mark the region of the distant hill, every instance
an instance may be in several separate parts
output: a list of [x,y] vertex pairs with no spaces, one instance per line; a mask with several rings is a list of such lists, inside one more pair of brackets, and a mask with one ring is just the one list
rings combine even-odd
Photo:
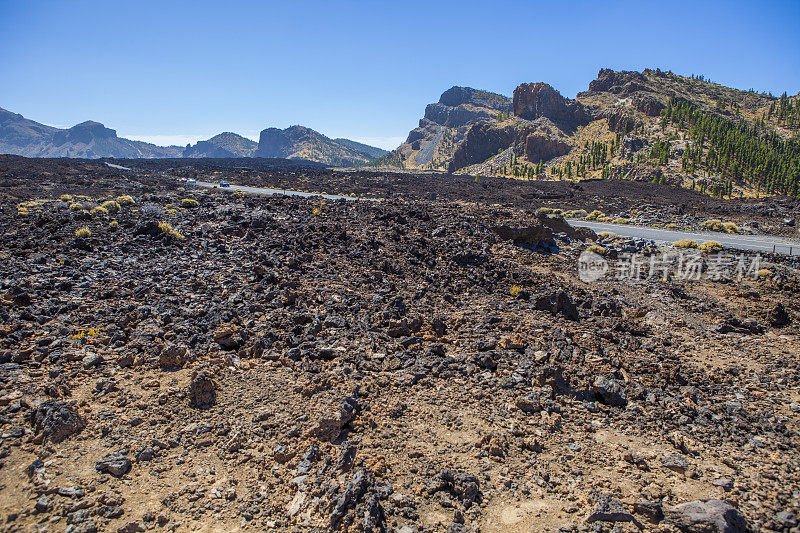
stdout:
[[182,154],[186,158],[220,158],[243,157],[252,157],[258,146],[256,142],[231,132],[224,132],[213,137],[205,141],[201,141],[193,146],[187,145]]
[[383,149],[358,142],[344,138],[337,138],[333,141],[362,154],[371,159],[382,157],[388,153],[388,151]]
[[42,124],[0,108],[0,153],[30,157],[107,158],[130,159],[173,158],[280,158],[320,163],[331,166],[358,166],[387,154],[385,150],[347,139],[331,139],[316,131],[300,126],[293,126],[285,129],[269,128],[262,131],[259,144],[232,132],[221,133],[209,139],[183,148],[176,146],[163,147],[148,143],[118,137],[116,131],[94,121],[87,121],[67,129],[62,129]]
[[29,157],[56,157],[89,158],[114,157],[119,158],[159,158],[180,156],[181,148],[177,146],[162,147],[149,143],[117,137],[116,131],[108,128],[97,122],[87,121],[67,129],[60,129],[35,122],[20,115],[0,108],[0,153],[19,155]]
[[277,128],[267,128],[261,132],[258,147],[254,154],[255,157],[271,157],[291,159],[300,159],[319,162],[327,165],[344,167],[361,165],[388,152],[380,149],[345,139],[331,139],[316,131],[306,127],[295,125],[282,130]]

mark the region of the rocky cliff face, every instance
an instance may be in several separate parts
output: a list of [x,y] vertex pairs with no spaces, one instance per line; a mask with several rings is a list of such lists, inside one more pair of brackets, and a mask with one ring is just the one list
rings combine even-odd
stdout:
[[193,146],[189,145],[183,152],[183,157],[188,158],[221,158],[252,157],[258,146],[256,142],[231,132],[224,132],[205,141],[201,141]]
[[[396,161],[405,168],[417,169],[436,168],[445,169],[451,166],[457,145],[465,141],[468,132],[473,125],[495,122],[503,114],[511,114],[511,99],[505,96],[472,88],[455,86],[442,93],[438,102],[427,105],[419,126],[410,132],[405,142],[394,153]],[[468,147],[464,148],[459,155],[459,159],[465,157],[471,161],[474,156],[468,155],[472,146],[481,133],[476,132]],[[489,148],[480,148],[482,154]]]
[[180,156],[180,148],[176,146],[164,147],[144,142],[131,140],[117,137],[116,131],[94,121],[87,121],[67,129],[54,128],[25,118],[21,115],[0,109],[0,153],[19,155],[30,157],[69,157],[92,158],[108,157],[125,158],[167,158]]
[[290,159],[300,159],[322,163],[330,166],[345,167],[362,165],[374,158],[369,155],[380,149],[345,139],[341,140],[331,139],[314,130],[301,126],[292,126],[283,130],[276,128],[267,128],[261,132],[258,146],[253,157],[276,157]]
[[585,109],[580,102],[567,99],[545,82],[522,84],[515,89],[513,99],[513,107],[514,115],[527,120],[535,120],[544,116],[554,122],[569,128],[586,123],[588,118]]

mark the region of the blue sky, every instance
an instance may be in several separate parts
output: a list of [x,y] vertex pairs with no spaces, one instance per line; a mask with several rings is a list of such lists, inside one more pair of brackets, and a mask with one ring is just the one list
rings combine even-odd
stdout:
[[66,127],[91,118],[117,130],[119,135],[166,144],[192,142],[229,130],[256,139],[261,128],[303,124],[333,137],[346,137],[389,148],[401,142],[423,114],[424,107],[452,85],[465,85],[510,95],[520,82],[546,81],[570,98],[586,88],[602,66],[618,69],[661,68],[685,75],[702,73],[713,80],[736,88],[795,93],[800,92],[800,1],[629,2],[575,1],[415,2],[268,2],[72,1],[54,2],[0,0],[0,106],[41,122]]

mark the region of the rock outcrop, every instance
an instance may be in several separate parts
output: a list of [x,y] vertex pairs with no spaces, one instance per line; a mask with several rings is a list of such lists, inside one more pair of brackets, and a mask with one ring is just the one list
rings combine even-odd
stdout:
[[[490,132],[490,128],[482,128],[474,133],[469,145],[459,152],[455,161],[457,147],[465,141],[471,128],[478,124],[495,124],[502,113],[511,114],[511,99],[505,96],[472,88],[455,86],[444,92],[438,102],[426,106],[424,117],[419,122],[419,126],[410,132],[405,142],[395,150],[397,158],[405,168],[439,168],[458,169],[474,163],[479,155],[486,153],[489,148],[481,146],[488,135],[496,141],[498,136],[503,137],[503,132]],[[497,144],[490,141],[491,146]]]
[[579,102],[567,99],[552,87],[545,83],[523,83],[514,90],[513,105],[514,115],[527,120],[535,120],[541,117],[545,117],[558,124],[573,127],[584,123],[589,119],[583,105]]

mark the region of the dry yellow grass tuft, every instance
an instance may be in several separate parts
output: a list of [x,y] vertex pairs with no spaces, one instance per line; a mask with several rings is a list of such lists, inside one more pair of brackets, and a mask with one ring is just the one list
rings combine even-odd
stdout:
[[702,251],[713,253],[721,251],[723,248],[719,242],[715,241],[706,241],[700,244],[698,248]]
[[689,239],[683,239],[673,243],[673,246],[677,248],[690,249],[694,249],[698,248],[698,244],[695,240]]

